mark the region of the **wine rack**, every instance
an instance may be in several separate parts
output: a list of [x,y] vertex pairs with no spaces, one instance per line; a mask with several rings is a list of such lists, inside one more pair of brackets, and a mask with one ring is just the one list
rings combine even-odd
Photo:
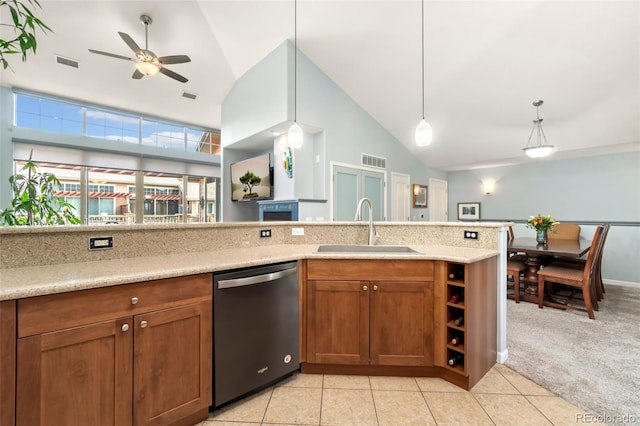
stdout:
[[446,300],[447,300],[446,307],[447,323],[446,330],[447,346],[446,344],[447,362],[446,367],[461,374],[465,374],[465,347],[467,311],[465,297],[466,296],[465,265],[456,263],[447,263]]

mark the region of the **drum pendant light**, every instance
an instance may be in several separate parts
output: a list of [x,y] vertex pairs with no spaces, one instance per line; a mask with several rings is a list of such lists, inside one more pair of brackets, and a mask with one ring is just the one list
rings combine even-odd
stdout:
[[297,0],[294,0],[294,122],[288,130],[288,143],[291,148],[297,149],[302,147],[303,143],[303,132],[301,127],[297,123]]
[[422,52],[422,75],[421,73],[422,81],[422,118],[415,131],[415,139],[417,146],[422,147],[430,145],[432,141],[432,129],[425,119],[425,115],[424,111],[425,107],[425,100],[424,77],[425,70],[424,48],[424,0],[422,0],[422,12],[421,16],[422,24],[422,35],[421,40]]

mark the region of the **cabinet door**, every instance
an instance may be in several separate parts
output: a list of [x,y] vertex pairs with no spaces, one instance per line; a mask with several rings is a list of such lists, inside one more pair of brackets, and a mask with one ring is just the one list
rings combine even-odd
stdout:
[[313,363],[350,364],[369,364],[369,283],[357,281],[313,281],[308,281],[307,296],[307,361]]
[[399,365],[428,366],[433,365],[433,282],[371,282],[370,345],[371,364],[388,365]]
[[132,417],[131,401],[132,387],[132,373],[131,369],[133,341],[132,317],[103,322],[17,339],[17,426],[46,425],[50,426],[93,425],[118,426],[131,425]]
[[208,301],[135,316],[134,379],[134,425],[167,425],[188,417],[202,410],[206,411],[212,403],[212,303]]

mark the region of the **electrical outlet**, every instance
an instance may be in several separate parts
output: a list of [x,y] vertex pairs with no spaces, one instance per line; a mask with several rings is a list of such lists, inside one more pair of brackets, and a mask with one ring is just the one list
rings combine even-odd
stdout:
[[292,236],[304,236],[304,228],[292,228],[291,233]]
[[89,250],[109,249],[113,248],[113,237],[110,236],[106,237],[89,237]]
[[271,230],[269,229],[265,229],[267,230],[261,230],[260,233],[260,237],[262,238],[266,238],[271,237]]
[[478,238],[478,232],[476,231],[471,231],[465,230],[464,233],[464,239],[470,239],[477,240]]

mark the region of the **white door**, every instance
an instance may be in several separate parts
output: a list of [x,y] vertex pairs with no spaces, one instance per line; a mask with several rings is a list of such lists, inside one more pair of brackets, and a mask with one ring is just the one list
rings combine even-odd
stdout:
[[392,189],[391,196],[391,221],[410,221],[410,206],[411,202],[410,183],[409,184],[410,177],[409,175],[397,173],[392,173],[391,180]]
[[448,203],[447,182],[446,180],[433,179],[429,178],[428,202],[429,212],[429,221],[445,222],[448,221],[448,214],[447,207]]

